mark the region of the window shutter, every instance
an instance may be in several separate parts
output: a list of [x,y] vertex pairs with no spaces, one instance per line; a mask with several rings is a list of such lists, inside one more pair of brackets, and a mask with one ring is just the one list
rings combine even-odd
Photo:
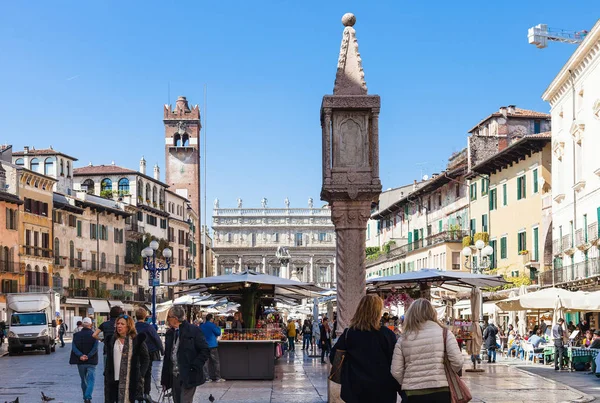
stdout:
[[521,178],[517,178],[517,200],[520,200],[521,198]]
[[8,218],[12,217],[11,210],[8,208],[6,208],[6,229],[10,229],[10,219]]
[[522,179],[522,197],[525,198],[526,198],[526,191],[527,187],[526,182],[526,176],[523,176]]
[[538,192],[538,171],[537,169],[533,171],[533,192],[536,193]]

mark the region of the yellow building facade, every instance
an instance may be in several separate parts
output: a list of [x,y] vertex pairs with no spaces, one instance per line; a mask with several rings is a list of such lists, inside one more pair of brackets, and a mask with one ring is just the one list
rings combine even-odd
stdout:
[[[480,238],[487,242],[495,250],[491,258],[491,268],[499,274],[509,277],[518,277],[527,276],[536,284],[540,272],[550,268],[552,264],[551,178],[551,142],[550,132],[525,136],[491,157],[472,167],[469,177],[469,223],[471,243]],[[474,249],[473,263],[480,263],[478,253]]]

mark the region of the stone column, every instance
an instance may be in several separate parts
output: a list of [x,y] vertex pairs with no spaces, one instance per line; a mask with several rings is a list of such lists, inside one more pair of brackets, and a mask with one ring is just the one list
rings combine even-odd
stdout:
[[219,257],[218,255],[214,255],[214,270],[213,268],[214,275],[220,275],[222,274],[219,265]]
[[309,275],[307,279],[307,282],[311,283],[312,282],[316,283],[317,279],[315,279],[314,266],[314,255],[311,255],[310,258],[310,268]]
[[242,257],[240,254],[238,257],[238,272],[241,272],[243,269],[243,265],[242,267],[243,262]]
[[261,273],[266,273],[266,257],[264,254],[262,257],[262,268]]
[[332,208],[332,219],[336,229],[337,244],[336,251],[337,297],[337,317],[338,321],[337,332],[339,336],[348,325],[355,312],[360,300],[365,294],[366,289],[365,260],[366,225],[370,216],[371,200],[349,200],[347,201],[334,201]]

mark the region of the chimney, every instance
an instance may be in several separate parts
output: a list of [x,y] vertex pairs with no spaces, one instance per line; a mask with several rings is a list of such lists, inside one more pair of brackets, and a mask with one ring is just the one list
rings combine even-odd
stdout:
[[160,170],[158,165],[157,163],[154,167],[154,179],[158,181],[159,179],[160,181]]
[[146,174],[146,161],[142,155],[140,162],[139,172],[144,175]]
[[28,154],[29,150],[29,146],[24,146],[24,154]]
[[516,109],[516,106],[514,105],[509,105],[507,108],[508,114],[514,114]]
[[414,180],[413,187],[413,191],[416,190],[417,184],[417,180]]
[[503,107],[505,106],[499,108],[499,112],[505,117],[507,117],[507,107]]

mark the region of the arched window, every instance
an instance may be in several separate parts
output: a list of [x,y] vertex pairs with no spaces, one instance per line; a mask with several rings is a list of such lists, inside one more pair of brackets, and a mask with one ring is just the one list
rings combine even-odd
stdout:
[[50,286],[49,285],[49,274],[47,268],[44,266],[41,273],[41,280],[40,285],[46,287]]
[[143,185],[141,180],[138,180],[137,183],[137,195],[139,198],[143,198]]
[[75,288],[75,278],[73,274],[71,274],[68,281],[68,287],[71,288]]
[[44,175],[48,175],[49,176],[54,175],[54,168],[53,170],[54,165],[53,160],[50,158],[46,158],[44,162]]
[[146,187],[146,201],[149,202],[150,202],[151,190],[151,188],[149,184],[147,182]]
[[122,196],[128,194],[129,194],[129,180],[126,178],[121,178],[118,183],[118,191],[120,196]]
[[119,255],[116,255],[115,258],[115,272],[118,273],[119,273],[119,269],[120,263]]
[[34,275],[34,280],[33,285],[37,285],[37,286],[41,285],[41,274],[40,269],[38,265],[35,266]]
[[185,133],[182,137],[182,146],[186,147],[189,146],[189,136],[186,134]]
[[60,175],[63,176],[64,176],[64,162],[61,158],[60,160]]
[[103,252],[101,255],[100,267],[101,269],[105,269],[106,267],[106,254]]
[[15,160],[15,165],[22,166],[24,166],[24,160],[23,158],[19,158]]
[[69,266],[71,267],[75,267],[75,253],[74,242],[72,241],[70,241],[69,248]]
[[67,177],[70,177],[70,163],[68,160],[66,164]]
[[152,200],[155,205],[157,202],[157,187],[155,186],[153,187],[152,196]]
[[86,192],[88,194],[94,194],[95,189],[95,185],[93,180],[89,179],[87,179],[82,183],[82,187]]
[[60,263],[60,243],[58,238],[55,238],[54,243],[53,254],[54,252],[54,261],[55,265],[59,265]]
[[30,162],[30,169],[35,172],[38,172],[39,168],[39,161],[37,158],[33,158]]
[[104,190],[112,191],[112,181],[108,178],[106,178],[101,181],[101,192],[106,191]]
[[175,146],[177,147],[181,146],[181,136],[178,134],[176,134],[173,139],[174,143]]

